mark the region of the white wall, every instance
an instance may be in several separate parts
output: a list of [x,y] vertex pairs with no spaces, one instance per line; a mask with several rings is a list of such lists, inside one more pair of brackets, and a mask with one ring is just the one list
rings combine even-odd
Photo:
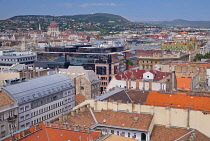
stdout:
[[[103,109],[105,110],[109,109],[113,109],[113,111],[125,111],[130,112],[145,113],[149,113],[154,115],[154,124],[158,124],[162,125],[189,128],[193,128],[199,131],[209,137],[210,137],[210,114],[203,114],[202,111],[198,111],[185,109],[179,109],[175,108],[161,107],[148,105],[144,105],[128,103],[128,104],[113,102],[101,101],[87,100],[73,108],[73,110],[78,109],[78,108],[88,104],[89,105],[95,109],[93,110],[97,110],[99,111]],[[188,125],[189,122],[189,127]]]

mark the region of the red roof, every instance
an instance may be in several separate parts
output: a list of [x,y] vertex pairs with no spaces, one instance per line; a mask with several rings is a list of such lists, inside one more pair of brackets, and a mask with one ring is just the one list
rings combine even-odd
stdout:
[[178,94],[164,93],[154,92],[150,92],[145,104],[148,105],[163,106],[170,105],[170,107],[174,108],[178,108],[185,109],[189,107],[190,105],[190,109],[195,110],[203,110],[210,111],[210,97],[204,96],[198,96],[183,94]]
[[[116,74],[115,78],[118,80],[132,80],[143,79],[143,74],[147,71],[145,70],[126,70],[128,71],[121,72],[117,74]],[[163,79],[163,78],[168,76],[172,73],[166,72],[164,72],[153,70],[148,71],[151,72],[153,75],[154,73],[154,81],[158,81]]]
[[[48,125],[43,123],[39,123],[39,128],[41,129],[35,130],[35,126],[29,128],[29,129],[31,133],[29,134],[24,136],[23,133],[25,131],[20,132],[20,133],[22,136],[21,141],[59,141],[57,140],[64,141],[69,141],[67,140],[76,141],[82,141],[93,140],[98,139],[100,132],[96,131],[89,131],[88,133],[88,130],[74,130],[69,127],[70,128],[63,127],[65,126],[51,125],[50,126]],[[9,137],[6,139],[2,141],[9,141],[12,139]],[[18,135],[16,134],[14,135],[17,140],[18,136]]]
[[190,90],[191,86],[191,84],[192,78],[177,78],[177,88],[180,89],[186,89]]

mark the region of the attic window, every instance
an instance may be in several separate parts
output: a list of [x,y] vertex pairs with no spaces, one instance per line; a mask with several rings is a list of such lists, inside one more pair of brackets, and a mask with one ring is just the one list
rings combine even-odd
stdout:
[[79,89],[84,90],[84,87],[82,86],[79,87],[81,88]]
[[149,78],[149,76],[146,77]]

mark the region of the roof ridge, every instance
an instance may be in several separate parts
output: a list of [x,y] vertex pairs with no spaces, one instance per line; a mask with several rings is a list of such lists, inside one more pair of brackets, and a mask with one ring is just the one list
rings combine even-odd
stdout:
[[46,126],[45,127],[45,123],[44,122],[44,127],[43,127],[46,133],[47,140],[50,141],[49,137]]
[[173,141],[177,141],[183,138],[189,134],[194,132],[194,130],[191,131],[187,133],[175,140]]
[[96,124],[98,124],[98,122],[91,108],[89,108],[91,114]]

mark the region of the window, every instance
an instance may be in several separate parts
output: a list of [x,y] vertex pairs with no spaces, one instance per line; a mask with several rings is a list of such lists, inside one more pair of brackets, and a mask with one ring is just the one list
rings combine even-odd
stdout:
[[26,117],[27,119],[29,116],[29,114],[27,114]]
[[20,119],[23,120],[24,120],[24,116],[21,116]]
[[111,130],[111,133],[114,134],[114,130]]
[[25,106],[25,110],[27,110],[29,107],[30,106]]
[[24,110],[23,106],[21,109],[20,107],[20,111],[23,111]]
[[119,131],[117,131],[117,135],[119,135]]
[[81,88],[79,89],[84,90],[84,87],[82,86],[79,87]]
[[30,122],[26,123],[26,127],[27,127],[31,124],[29,123]]
[[136,133],[134,133],[134,138],[136,138]]
[[125,132],[122,132],[122,136],[125,136]]
[[4,131],[5,130],[5,126],[3,125],[1,125],[1,131]]
[[128,133],[128,137],[130,137],[130,133]]

